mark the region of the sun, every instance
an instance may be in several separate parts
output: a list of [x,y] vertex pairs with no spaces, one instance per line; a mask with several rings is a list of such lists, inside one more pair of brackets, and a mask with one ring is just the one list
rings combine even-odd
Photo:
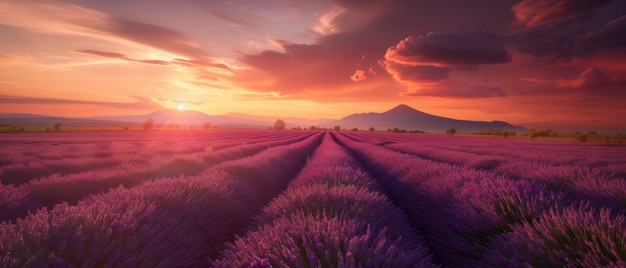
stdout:
[[185,110],[185,105],[181,103],[182,104],[178,104],[177,109],[181,111],[184,110]]

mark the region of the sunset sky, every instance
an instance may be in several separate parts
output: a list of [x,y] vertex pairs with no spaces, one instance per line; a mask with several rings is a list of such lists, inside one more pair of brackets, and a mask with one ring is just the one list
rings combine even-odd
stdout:
[[0,113],[27,113],[77,117],[103,115],[140,114],[180,106],[214,115],[232,112],[274,116],[294,116],[308,118],[339,118],[357,112],[382,112],[402,103],[428,113],[460,119],[493,121],[500,120],[531,128],[580,126],[591,127],[626,127],[626,1],[620,0],[442,0],[438,1],[424,0],[234,0],[230,1],[172,0],[84,0],[48,1],[0,0]]

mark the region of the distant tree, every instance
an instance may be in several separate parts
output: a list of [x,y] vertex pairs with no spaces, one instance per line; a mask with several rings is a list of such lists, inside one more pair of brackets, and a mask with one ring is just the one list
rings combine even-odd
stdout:
[[273,128],[275,130],[284,130],[286,125],[286,124],[283,120],[279,119],[274,123]]
[[129,126],[123,126],[123,130],[125,131],[129,130]]
[[61,124],[60,123],[56,123],[57,124],[54,124],[53,128],[55,132],[56,130],[56,132],[60,131]]
[[207,122],[203,124],[203,128],[207,130],[209,130],[211,126],[210,122]]
[[455,128],[450,128],[446,130],[446,134],[453,135],[458,132],[457,131]]
[[317,130],[319,129],[315,126],[312,126],[308,129],[311,130]]
[[577,134],[576,139],[581,142],[585,142],[588,141],[588,136],[584,134],[580,135],[578,135]]
[[154,125],[154,120],[152,119],[150,119],[146,121],[143,124],[144,131],[145,130],[150,130],[152,129]]
[[340,126],[336,125],[338,126],[334,126],[334,130],[336,131],[340,131],[341,130]]
[[355,131],[357,132],[360,130],[357,128],[352,128],[351,131]]
[[373,132],[375,131],[375,128],[373,127],[369,127],[368,131]]
[[390,132],[397,133],[401,132],[399,131],[401,130],[397,127],[393,127],[395,128],[392,128]]

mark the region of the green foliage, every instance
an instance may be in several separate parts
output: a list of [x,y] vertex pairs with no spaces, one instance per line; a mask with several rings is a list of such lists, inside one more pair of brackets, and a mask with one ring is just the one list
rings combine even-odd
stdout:
[[340,131],[341,130],[340,126],[336,125],[338,126],[334,126],[334,130],[336,131]]
[[373,132],[375,131],[375,128],[374,127],[370,127],[368,130],[368,131]]

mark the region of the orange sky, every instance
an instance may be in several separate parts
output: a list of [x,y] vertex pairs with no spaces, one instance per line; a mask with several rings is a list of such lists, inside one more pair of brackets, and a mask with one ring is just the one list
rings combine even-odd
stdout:
[[362,0],[175,1],[157,0],[150,1],[36,0],[32,1],[0,0],[0,113],[27,113],[77,117],[100,115],[140,114],[184,104],[186,108],[213,114],[236,112],[261,115],[315,118],[339,118],[355,112],[381,112],[403,103],[425,112],[453,118],[490,121],[501,120],[527,127],[606,126],[626,128],[626,34],[626,3],[619,1],[530,0],[482,1],[449,0],[435,1]]

